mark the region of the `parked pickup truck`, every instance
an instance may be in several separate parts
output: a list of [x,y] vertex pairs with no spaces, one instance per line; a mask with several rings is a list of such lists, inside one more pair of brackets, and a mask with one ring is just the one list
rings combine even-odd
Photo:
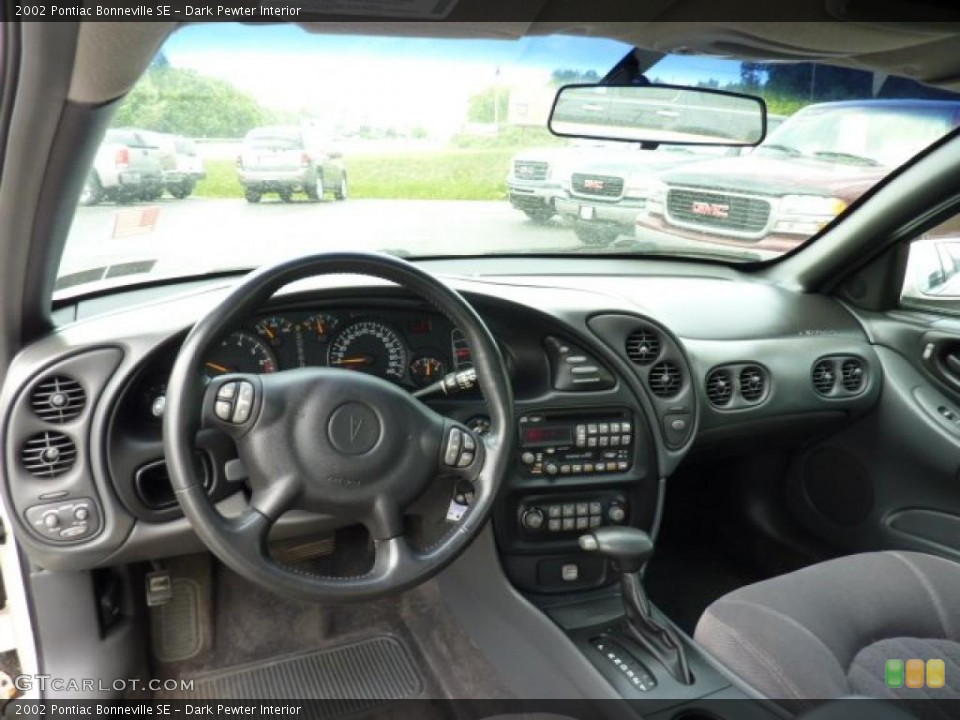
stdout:
[[95,205],[102,201],[126,203],[136,200],[153,200],[162,196],[163,186],[161,151],[146,131],[129,128],[116,128],[107,131],[86,181],[80,200],[82,205]]
[[185,137],[167,134],[150,132],[146,137],[161,150],[162,181],[163,189],[175,198],[184,199],[192,194],[198,182],[206,177],[204,166],[195,143]]
[[866,100],[811,105],[795,114],[750,154],[690,164],[664,172],[650,185],[643,211],[636,216],[636,240],[660,247],[703,247],[703,243],[730,245],[757,251],[760,257],[787,252],[828,225],[851,204],[895,169],[960,124],[960,101]]
[[[634,236],[637,215],[645,209],[649,190],[658,174],[676,167],[714,157],[732,157],[743,153],[742,147],[663,145],[654,151],[587,156],[583,156],[567,175],[564,191],[555,201],[557,211],[583,244],[593,246],[607,246],[623,235]],[[768,116],[768,129],[778,127],[784,120],[783,116]]]
[[550,220],[556,213],[555,201],[564,196],[572,168],[578,163],[638,150],[638,143],[590,141],[580,140],[567,146],[540,148],[525,150],[513,157],[507,179],[507,186],[509,201],[513,207],[523,212],[533,221],[541,223]]

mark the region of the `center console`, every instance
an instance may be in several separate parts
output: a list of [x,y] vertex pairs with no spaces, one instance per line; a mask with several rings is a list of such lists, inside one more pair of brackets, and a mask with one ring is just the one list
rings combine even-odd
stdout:
[[576,543],[579,535],[588,530],[624,524],[650,528],[655,513],[657,485],[653,465],[654,453],[650,434],[639,410],[628,406],[575,408],[546,408],[521,412],[517,421],[517,456],[512,477],[497,512],[494,523],[503,566],[514,585],[525,592],[551,594],[594,589],[611,583],[616,579],[605,559],[584,554]]

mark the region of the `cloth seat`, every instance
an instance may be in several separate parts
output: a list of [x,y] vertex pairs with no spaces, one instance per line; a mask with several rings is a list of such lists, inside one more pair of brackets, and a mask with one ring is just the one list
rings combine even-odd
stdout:
[[[713,603],[702,616],[695,631],[695,639],[733,673],[771,699],[807,702],[854,695],[894,699],[953,701],[960,699],[960,564],[934,556],[910,552],[879,552],[842,557],[736,590]],[[946,669],[944,688],[888,688],[885,678],[886,660],[943,660]]]

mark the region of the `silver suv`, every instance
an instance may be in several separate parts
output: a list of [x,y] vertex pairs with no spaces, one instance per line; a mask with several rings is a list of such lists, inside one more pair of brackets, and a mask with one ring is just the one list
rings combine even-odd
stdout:
[[309,131],[296,127],[265,127],[250,131],[244,138],[237,162],[238,179],[243,186],[247,202],[258,203],[264,194],[274,192],[285,202],[289,202],[295,192],[302,192],[311,200],[321,200],[326,193],[331,193],[336,200],[345,200],[347,196],[347,174],[341,162],[341,154],[330,147],[330,143],[314,137]]

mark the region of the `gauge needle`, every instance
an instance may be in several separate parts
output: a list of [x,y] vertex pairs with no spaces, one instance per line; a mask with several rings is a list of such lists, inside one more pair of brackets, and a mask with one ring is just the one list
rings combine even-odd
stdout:
[[368,365],[373,363],[373,357],[367,355],[345,358],[338,361],[335,361],[334,364],[339,365]]
[[210,368],[218,372],[223,373],[229,373],[230,369],[224,366],[211,362],[206,362],[205,365]]
[[270,327],[265,325],[263,329],[266,333],[269,339],[271,340],[275,339],[276,335],[271,329]]

